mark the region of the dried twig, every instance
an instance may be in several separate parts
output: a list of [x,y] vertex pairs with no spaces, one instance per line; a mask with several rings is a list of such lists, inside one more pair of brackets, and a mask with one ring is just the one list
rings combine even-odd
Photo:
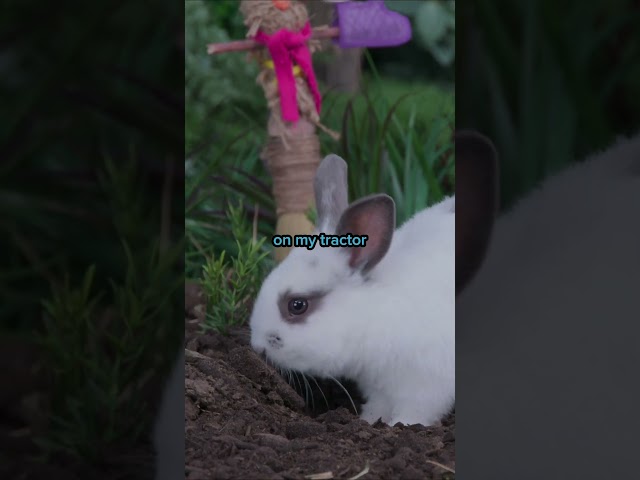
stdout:
[[330,480],[334,478],[334,474],[330,471],[326,471],[328,472],[321,472],[321,473],[305,475],[305,478],[311,480]]
[[[219,43],[211,43],[207,45],[207,53],[210,55],[231,52],[256,50],[265,47],[263,45],[250,39],[243,40]],[[313,29],[311,38],[312,40],[321,39],[339,38],[340,32],[338,27],[318,27]]]
[[369,462],[366,462],[364,469],[360,472],[354,476],[349,478],[349,480],[356,480],[362,477],[368,473],[369,473],[370,466],[369,468]]
[[455,474],[455,470],[450,467],[447,466],[435,461],[426,459],[426,462],[443,469],[451,473]]

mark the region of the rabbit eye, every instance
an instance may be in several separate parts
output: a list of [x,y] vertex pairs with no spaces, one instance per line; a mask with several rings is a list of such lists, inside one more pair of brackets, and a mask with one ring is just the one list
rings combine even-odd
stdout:
[[329,292],[327,291],[300,291],[294,292],[287,290],[280,294],[278,298],[277,305],[282,321],[292,324],[300,324],[307,321],[307,316],[312,314],[322,305],[324,298]]
[[300,315],[306,312],[308,308],[308,302],[306,299],[298,298],[293,298],[288,303],[288,310],[290,314],[295,315]]

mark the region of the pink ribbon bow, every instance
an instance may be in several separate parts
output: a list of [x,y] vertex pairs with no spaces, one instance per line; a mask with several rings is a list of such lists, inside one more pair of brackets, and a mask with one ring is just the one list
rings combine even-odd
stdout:
[[311,27],[308,21],[304,28],[298,33],[283,29],[278,31],[272,35],[268,35],[259,30],[255,37],[255,41],[267,46],[273,60],[275,72],[278,84],[282,116],[285,121],[294,122],[299,121],[296,86],[293,71],[293,61],[300,67],[305,76],[315,103],[316,109],[319,115],[321,107],[321,99],[311,60],[311,55],[306,43],[311,35]]

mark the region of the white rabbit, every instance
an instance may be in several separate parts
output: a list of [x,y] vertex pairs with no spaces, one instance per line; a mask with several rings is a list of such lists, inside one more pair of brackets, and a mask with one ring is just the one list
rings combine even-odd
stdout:
[[[456,407],[459,430],[458,452],[460,478],[485,479],[558,479],[635,478],[637,474],[637,435],[640,428],[638,376],[640,361],[640,189],[640,136],[625,140],[545,181],[541,186],[497,220],[486,249],[493,211],[494,184],[476,175],[477,171],[493,172],[496,157],[487,140],[465,133],[456,138],[457,221],[461,240],[465,222],[474,228],[466,228],[466,243],[457,246],[456,267],[467,275],[458,279],[462,287],[456,304],[457,340],[457,374],[460,387]],[[461,187],[465,184],[468,199],[463,203]]]
[[365,247],[337,247],[293,248],[289,255],[265,280],[256,300],[250,321],[252,347],[278,366],[322,377],[344,376],[355,380],[366,399],[361,417],[372,424],[379,419],[391,425],[398,423],[431,425],[448,413],[454,404],[455,390],[455,220],[453,197],[418,213],[395,232],[395,204],[389,196],[382,194],[369,196],[347,205],[347,162],[335,155],[328,155],[320,164],[314,182],[318,220],[315,233],[369,235]]

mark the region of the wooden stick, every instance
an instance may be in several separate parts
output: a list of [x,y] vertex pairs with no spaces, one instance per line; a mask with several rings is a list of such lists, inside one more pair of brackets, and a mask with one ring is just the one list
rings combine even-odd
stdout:
[[[212,43],[207,45],[207,53],[210,55],[229,52],[246,51],[258,49],[265,46],[250,39],[246,40],[235,41],[220,43]],[[339,27],[319,27],[312,30],[312,39],[321,39],[336,38],[340,36]]]

